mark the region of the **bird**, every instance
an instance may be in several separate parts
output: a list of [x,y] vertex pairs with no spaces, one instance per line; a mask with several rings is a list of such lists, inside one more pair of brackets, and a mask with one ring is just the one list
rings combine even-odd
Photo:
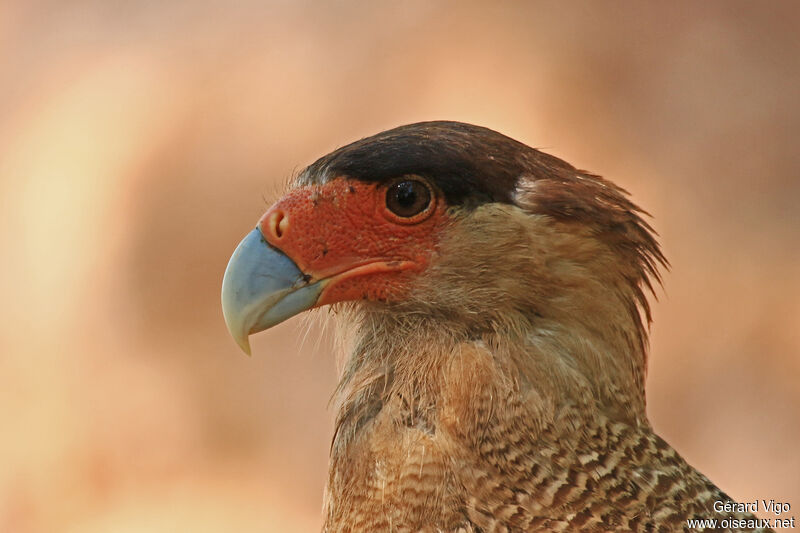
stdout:
[[[769,524],[726,495],[655,433],[646,413],[645,383],[652,296],[668,264],[646,214],[620,186],[493,130],[459,121],[428,121],[397,127],[340,147],[296,174],[284,196],[271,206],[233,252],[222,281],[222,312],[233,339],[249,354],[249,337],[306,310],[328,306],[347,347],[334,396],[336,411],[323,513],[323,532],[385,532],[684,531],[692,529],[769,530]],[[721,501],[731,512],[716,513]]]

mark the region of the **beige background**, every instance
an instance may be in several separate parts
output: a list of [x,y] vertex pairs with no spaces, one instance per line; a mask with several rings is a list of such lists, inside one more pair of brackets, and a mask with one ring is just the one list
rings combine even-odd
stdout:
[[293,173],[339,145],[399,124],[444,117],[486,125],[616,181],[650,212],[673,267],[656,306],[648,389],[652,423],[684,456],[737,499],[773,498],[791,503],[800,518],[800,179],[800,12],[796,2],[571,3],[353,2],[160,2],[101,0],[30,2],[0,2],[0,433],[0,532],[315,531],[318,527],[332,416],[327,404],[335,382],[330,339],[296,318],[254,338],[254,358],[242,356],[224,328],[219,303],[220,280],[230,253]]

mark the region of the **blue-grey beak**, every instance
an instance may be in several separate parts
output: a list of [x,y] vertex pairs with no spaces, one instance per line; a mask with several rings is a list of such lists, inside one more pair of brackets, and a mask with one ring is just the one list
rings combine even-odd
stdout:
[[279,250],[267,243],[257,227],[249,233],[237,247],[227,265],[222,284],[222,308],[228,330],[245,353],[250,354],[249,335],[269,328],[315,305],[326,283],[321,281],[312,284],[291,259]]

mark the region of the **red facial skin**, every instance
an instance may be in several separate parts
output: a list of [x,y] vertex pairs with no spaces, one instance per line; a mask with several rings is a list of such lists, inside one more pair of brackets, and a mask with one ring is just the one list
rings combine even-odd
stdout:
[[311,282],[331,278],[315,306],[320,306],[342,301],[365,299],[383,301],[398,301],[407,294],[410,276],[426,268],[435,249],[440,231],[447,222],[446,205],[442,196],[434,191],[429,207],[413,217],[403,219],[386,208],[386,190],[393,182],[386,184],[367,183],[338,177],[322,185],[301,187],[291,191],[268,210],[257,225],[267,241],[291,258],[301,271],[311,276]]

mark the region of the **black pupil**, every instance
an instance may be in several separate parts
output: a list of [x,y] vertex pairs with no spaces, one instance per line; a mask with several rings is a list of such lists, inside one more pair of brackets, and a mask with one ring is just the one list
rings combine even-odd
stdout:
[[430,204],[430,193],[427,187],[418,181],[414,180],[405,180],[397,183],[391,186],[387,193],[387,207],[395,214],[402,217],[411,217],[423,211]]

